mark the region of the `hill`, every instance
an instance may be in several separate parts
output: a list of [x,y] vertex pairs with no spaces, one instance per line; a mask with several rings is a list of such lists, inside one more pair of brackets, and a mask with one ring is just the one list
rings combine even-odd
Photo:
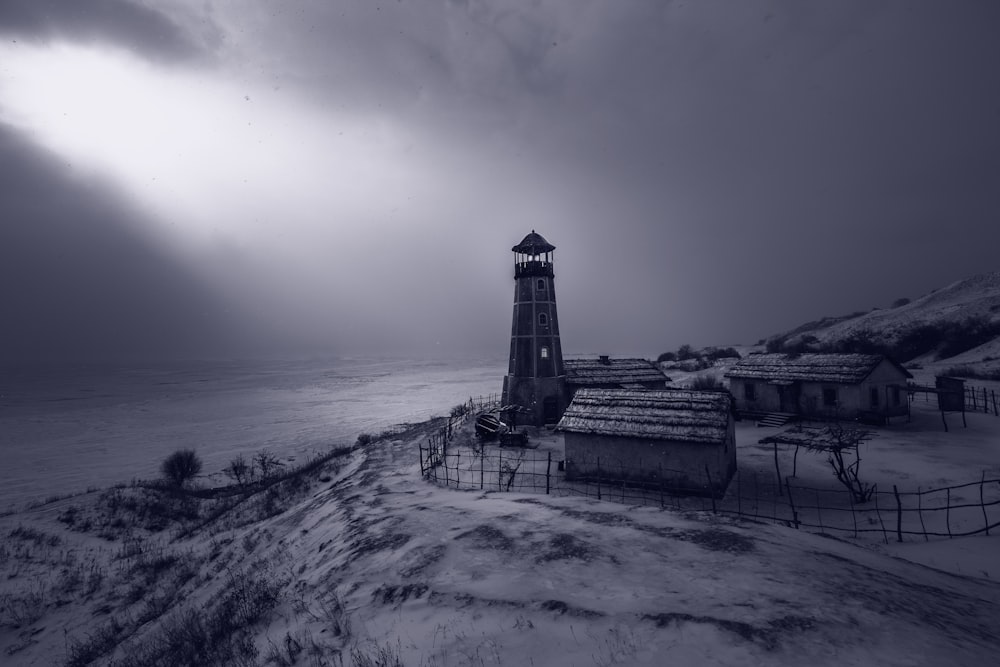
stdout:
[[767,348],[774,351],[826,351],[885,352],[904,362],[917,360],[929,362],[952,360],[968,364],[989,364],[1000,360],[1000,271],[961,280],[911,301],[902,299],[892,307],[838,317],[829,317],[807,323],[766,340]]
[[332,453],[308,468],[251,488],[181,493],[157,486],[132,485],[54,501],[0,519],[0,646],[9,665],[94,664],[140,665],[552,665],[771,664],[775,665],[912,664],[984,665],[1000,650],[1000,585],[988,579],[959,576],[897,559],[852,543],[779,526],[730,521],[702,512],[684,513],[569,497],[453,490],[423,481],[414,448],[436,424],[429,423],[384,440]]

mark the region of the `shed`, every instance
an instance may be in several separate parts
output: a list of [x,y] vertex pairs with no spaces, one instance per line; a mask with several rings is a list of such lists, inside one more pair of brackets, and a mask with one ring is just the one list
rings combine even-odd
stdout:
[[600,356],[595,358],[568,359],[564,361],[568,398],[572,399],[575,392],[583,388],[613,389],[617,388],[632,389],[663,389],[670,380],[656,364],[649,360],[638,358],[613,359],[608,356]]
[[673,493],[722,494],[736,470],[735,434],[730,397],[727,392],[710,392],[681,389],[642,390],[582,388],[577,392],[557,426],[564,435],[566,479],[585,479],[619,480],[666,488]]
[[905,368],[887,356],[874,354],[768,353],[750,355],[737,362],[726,374],[737,409],[741,414],[758,415],[777,412],[808,417],[855,419],[884,422],[891,417],[908,415],[906,380],[913,377]]

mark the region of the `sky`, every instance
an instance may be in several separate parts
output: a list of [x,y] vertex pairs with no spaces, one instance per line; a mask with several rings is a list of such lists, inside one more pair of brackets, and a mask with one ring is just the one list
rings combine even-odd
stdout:
[[1000,86],[998,82],[1000,4],[989,0],[880,0],[608,1],[254,0],[0,0],[0,362],[41,362],[226,358],[372,354],[397,355],[506,355],[513,298],[513,246],[534,228],[555,245],[556,286],[563,347],[568,353],[654,356],[679,346],[747,344],[819,317],[882,307],[978,273],[1000,270]]

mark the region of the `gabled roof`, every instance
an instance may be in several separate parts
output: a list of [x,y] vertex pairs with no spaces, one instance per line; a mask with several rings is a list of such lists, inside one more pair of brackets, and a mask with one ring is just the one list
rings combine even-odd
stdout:
[[783,353],[750,354],[732,366],[725,376],[730,378],[759,380],[777,383],[797,381],[856,384],[868,377],[882,361],[887,360],[900,371],[903,377],[913,377],[908,371],[891,359],[882,355],[856,354],[832,354],[810,353],[801,354]]
[[563,362],[567,385],[576,387],[618,385],[643,385],[656,382],[658,387],[663,387],[668,378],[654,362],[645,359],[632,358],[628,359],[567,359]]
[[731,412],[731,398],[727,392],[704,392],[680,389],[646,390],[596,389],[583,388],[577,392],[557,426],[558,431],[597,435],[712,444],[723,443],[727,437]]
[[511,251],[531,255],[535,255],[553,251],[556,248],[533,230],[530,234],[526,235],[522,241],[517,245],[513,247]]

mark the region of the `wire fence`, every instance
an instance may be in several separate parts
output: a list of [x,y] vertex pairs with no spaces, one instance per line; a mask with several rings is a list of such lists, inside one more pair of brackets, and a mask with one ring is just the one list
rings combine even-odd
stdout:
[[752,470],[736,470],[722,494],[714,492],[721,480],[708,470],[673,470],[654,463],[627,465],[625,461],[557,459],[551,452],[502,447],[480,443],[466,430],[462,434],[452,428],[450,435],[440,434],[419,447],[421,470],[427,480],[450,488],[500,492],[525,492],[564,496],[573,495],[634,505],[646,505],[685,511],[704,511],[830,533],[847,533],[856,538],[866,536],[902,542],[905,536],[925,540],[985,534],[1000,527],[1000,479],[987,479],[984,472],[980,480],[952,486],[912,491],[874,489],[868,502],[859,503],[845,487],[815,487],[800,485],[788,476],[779,483],[776,475]]

